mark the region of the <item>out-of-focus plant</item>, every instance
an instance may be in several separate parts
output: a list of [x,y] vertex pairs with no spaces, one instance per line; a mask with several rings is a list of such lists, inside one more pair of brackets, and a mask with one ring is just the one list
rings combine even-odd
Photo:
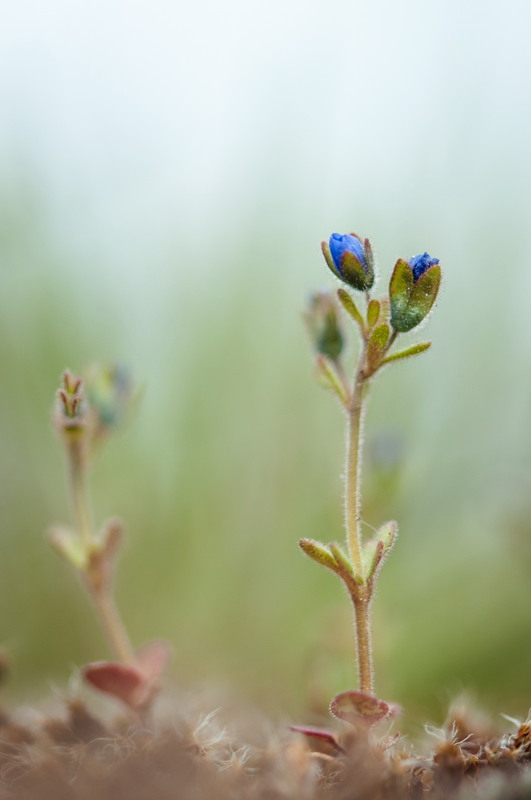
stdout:
[[133,648],[114,598],[114,577],[117,557],[124,535],[123,523],[118,519],[108,519],[99,529],[95,528],[88,484],[91,463],[95,452],[112,432],[123,416],[132,394],[129,376],[121,367],[95,367],[89,369],[86,381],[65,370],[56,398],[54,413],[54,425],[61,438],[64,447],[73,520],[73,527],[54,525],[48,534],[52,545],[77,573],[92,601],[116,660],[95,662],[83,667],[82,674],[84,680],[93,687],[115,696],[135,710],[147,709],[157,689],[159,680],[167,661],[169,650],[163,641],[153,641],[137,651]]
[[439,261],[426,253],[415,256],[408,260],[398,259],[391,277],[388,295],[378,298],[370,297],[375,278],[373,251],[370,242],[353,234],[342,235],[333,233],[328,243],[322,242],[323,253],[329,269],[347,286],[365,295],[365,314],[359,310],[351,293],[340,287],[337,294],[340,304],[357,326],[361,342],[357,364],[352,384],[347,378],[343,362],[345,336],[340,317],[340,307],[333,293],[318,293],[311,298],[306,318],[316,353],[316,363],[319,380],[336,394],[347,417],[347,445],[344,500],[345,504],[346,550],[336,543],[325,544],[309,539],[301,539],[299,545],[309,557],[333,571],[344,583],[353,604],[359,684],[358,691],[345,691],[332,700],[331,712],[340,719],[355,723],[360,720],[371,724],[395,712],[397,708],[375,696],[371,639],[371,605],[379,572],[397,536],[397,522],[386,522],[373,537],[365,540],[360,529],[362,517],[361,494],[363,427],[368,391],[374,377],[384,366],[412,357],[428,349],[431,342],[418,343],[397,351],[390,351],[400,335],[414,329],[426,318],[437,296],[441,275]]

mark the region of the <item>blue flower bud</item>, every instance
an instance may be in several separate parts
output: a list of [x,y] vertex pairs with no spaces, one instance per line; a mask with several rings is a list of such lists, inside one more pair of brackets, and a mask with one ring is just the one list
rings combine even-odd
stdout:
[[374,282],[374,275],[372,251],[369,240],[363,241],[354,234],[343,234],[333,233],[330,238],[329,243],[323,242],[322,247],[325,258],[329,267],[335,275],[348,285],[358,290],[363,291],[370,289]]
[[339,273],[343,276],[342,265],[342,258],[345,252],[349,251],[355,256],[365,269],[367,268],[363,245],[360,240],[353,235],[349,234],[341,235],[337,233],[333,233],[330,238],[329,243],[330,251],[335,265]]
[[425,253],[414,256],[407,261],[412,270],[415,283],[431,266],[439,264],[439,259],[430,257],[426,251]]

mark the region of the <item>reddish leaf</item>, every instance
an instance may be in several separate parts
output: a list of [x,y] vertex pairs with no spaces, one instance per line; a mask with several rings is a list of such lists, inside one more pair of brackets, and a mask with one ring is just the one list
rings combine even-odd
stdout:
[[133,708],[139,708],[148,698],[150,691],[150,683],[138,668],[128,665],[119,663],[102,661],[89,664],[83,668],[82,673],[84,680],[96,689],[114,696]]
[[346,691],[336,696],[333,700],[330,706],[331,713],[337,717],[345,721],[355,725],[361,722],[370,726],[390,715],[390,708],[388,704],[371,695],[357,691]]
[[289,727],[292,731],[303,734],[309,738],[317,739],[328,744],[332,748],[335,753],[343,753],[345,752],[339,743],[336,733],[327,729],[325,729],[309,726],[290,725]]

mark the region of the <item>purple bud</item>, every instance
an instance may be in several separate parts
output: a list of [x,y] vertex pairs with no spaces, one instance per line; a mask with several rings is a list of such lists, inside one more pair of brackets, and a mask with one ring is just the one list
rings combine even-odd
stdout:
[[426,252],[412,257],[408,261],[409,266],[412,268],[414,280],[415,282],[432,266],[439,264],[439,259],[433,258]]

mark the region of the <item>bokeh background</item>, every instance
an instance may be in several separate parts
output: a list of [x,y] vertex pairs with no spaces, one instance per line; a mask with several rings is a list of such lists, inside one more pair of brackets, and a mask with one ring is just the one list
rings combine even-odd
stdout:
[[44,540],[47,525],[69,518],[61,451],[49,421],[53,394],[64,366],[78,371],[96,360],[128,364],[143,392],[134,416],[99,458],[92,482],[96,517],[119,514],[127,521],[128,541],[119,572],[118,598],[135,643],[165,635],[176,649],[171,676],[180,687],[223,686],[270,714],[303,721],[355,681],[350,611],[338,580],[302,556],[296,542],[303,535],[328,541],[342,536],[341,489],[345,424],[334,400],[315,384],[301,313],[310,290],[335,284],[320,256],[319,243],[333,231],[370,235],[379,257],[382,291],[395,259],[427,250],[444,264],[444,288],[428,326],[410,340],[433,339],[431,352],[385,372],[374,387],[368,418],[364,514],[368,530],[390,518],[399,519],[401,537],[383,573],[375,606],[377,684],[380,695],[406,706],[410,723],[442,719],[450,699],[467,689],[489,712],[524,716],[530,704],[531,644],[531,326],[529,322],[531,183],[530,13],[528,3],[449,0],[292,0],[207,2],[22,0],[5,11],[0,32],[0,609],[0,639],[14,660],[14,671],[2,694],[6,703],[27,702],[66,686],[76,666],[110,654],[77,582]]

